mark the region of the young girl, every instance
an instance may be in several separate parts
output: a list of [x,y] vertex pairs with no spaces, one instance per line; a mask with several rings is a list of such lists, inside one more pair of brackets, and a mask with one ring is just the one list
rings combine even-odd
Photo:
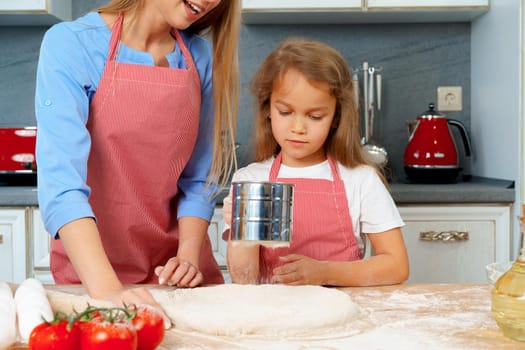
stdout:
[[[274,181],[294,183],[294,203],[292,241],[289,248],[273,248],[228,242],[227,262],[232,281],[236,283],[281,283],[295,285],[306,284],[340,286],[362,286],[396,284],[407,280],[409,270],[407,254],[400,228],[404,224],[380,174],[365,158],[360,141],[358,112],[353,99],[351,75],[345,60],[336,50],[320,42],[298,39],[290,39],[283,42],[265,59],[252,80],[252,92],[256,98],[257,108],[255,127],[256,162],[238,170],[231,181]],[[231,192],[224,202],[223,212],[226,223],[231,223]],[[373,256],[363,259],[364,233],[372,245]]]

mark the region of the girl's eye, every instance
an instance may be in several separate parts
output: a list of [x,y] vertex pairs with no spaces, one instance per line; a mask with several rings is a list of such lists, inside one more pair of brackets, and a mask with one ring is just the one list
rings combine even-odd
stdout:
[[283,116],[287,116],[291,114],[292,113],[288,111],[278,110],[278,113]]
[[315,115],[310,115],[309,117],[314,120],[319,120],[323,119],[323,116]]

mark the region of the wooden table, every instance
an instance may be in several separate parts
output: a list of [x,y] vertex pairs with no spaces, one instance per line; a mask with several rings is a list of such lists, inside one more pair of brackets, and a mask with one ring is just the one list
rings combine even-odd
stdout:
[[[514,341],[505,337],[491,317],[489,285],[458,285],[442,284],[422,285],[406,284],[402,285],[380,287],[340,288],[345,292],[360,306],[363,312],[362,317],[352,325],[352,334],[335,334],[316,339],[265,339],[249,337],[226,338],[181,331],[173,328],[168,331],[160,349],[282,349],[291,350],[314,349],[363,349],[368,350],[409,349],[525,349],[525,343]],[[79,286],[56,286],[47,286],[49,296],[56,292],[62,292],[74,294],[85,294],[84,289]],[[156,286],[147,286],[151,288],[163,288]]]

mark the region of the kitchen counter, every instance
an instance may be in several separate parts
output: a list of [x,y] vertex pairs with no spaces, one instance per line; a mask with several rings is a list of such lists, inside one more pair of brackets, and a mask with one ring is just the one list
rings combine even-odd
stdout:
[[[284,349],[288,350],[311,349],[407,349],[500,349],[525,349],[525,344],[506,338],[491,317],[490,306],[490,288],[488,284],[429,284],[423,285],[406,284],[394,286],[342,288],[362,310],[361,316],[353,322],[348,334],[344,335],[329,333],[316,339],[266,339],[250,337],[221,337],[192,332],[186,332],[172,328],[167,331],[165,338],[159,349],[163,350],[172,349]],[[62,308],[75,306],[74,302],[64,304],[64,293],[81,295],[85,293],[83,287],[76,285],[62,286],[58,285],[46,286],[52,306],[60,304]],[[150,288],[169,288],[157,286],[146,286]],[[18,345],[23,349],[23,344]]]
[[429,203],[513,203],[515,200],[515,185],[514,181],[477,177],[473,177],[470,181],[453,184],[422,184],[394,183],[390,184],[390,191],[394,201],[398,204]]
[[[397,204],[430,203],[434,204],[439,203],[513,203],[515,199],[515,194],[514,181],[494,179],[478,177],[473,177],[471,181],[467,182],[461,182],[454,184],[420,184],[394,183],[390,184],[390,189],[392,196]],[[0,206],[37,206],[38,204],[36,187],[27,186],[0,186]],[[218,196],[217,203],[220,204],[229,191],[226,187]]]
[[37,191],[36,187],[30,186],[0,186],[0,206],[12,206],[17,207],[22,206],[38,206]]

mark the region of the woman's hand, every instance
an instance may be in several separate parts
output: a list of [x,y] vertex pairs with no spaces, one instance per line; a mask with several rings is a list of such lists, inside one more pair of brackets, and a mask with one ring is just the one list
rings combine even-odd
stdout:
[[180,287],[195,287],[203,282],[203,276],[198,267],[186,260],[179,259],[178,257],[171,257],[164,266],[157,266],[155,269],[155,273],[159,278],[159,284]]
[[119,306],[130,305],[142,305],[146,304],[155,307],[161,314],[163,318],[164,322],[165,329],[169,329],[172,325],[170,320],[167,316],[162,308],[156,301],[148,290],[144,287],[139,287],[137,288],[127,289],[122,291],[121,293],[113,296],[110,301],[112,301],[115,305]]
[[293,285],[323,285],[324,271],[324,263],[314,259],[298,254],[292,254],[280,257],[280,261],[284,264],[273,269],[272,283],[279,283]]

